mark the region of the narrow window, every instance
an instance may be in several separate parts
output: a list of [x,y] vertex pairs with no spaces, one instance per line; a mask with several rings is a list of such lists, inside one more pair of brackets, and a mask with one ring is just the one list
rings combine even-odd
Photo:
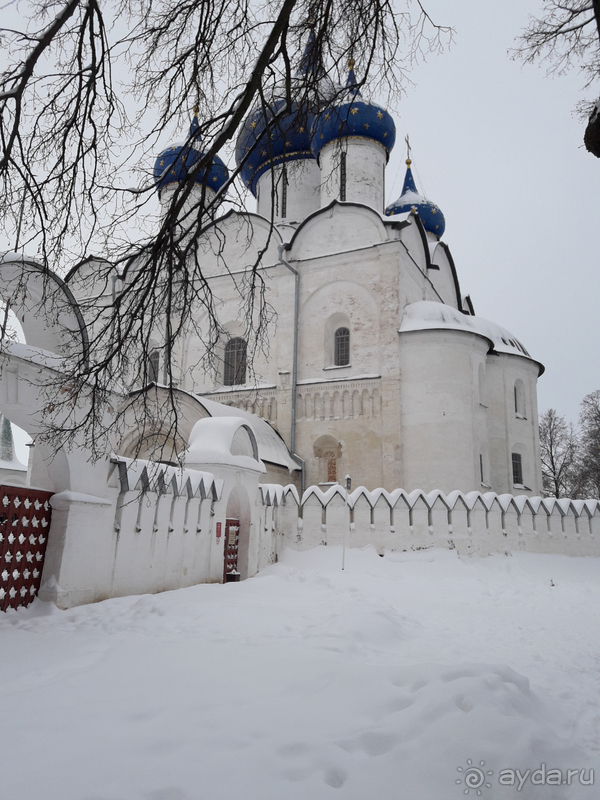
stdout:
[[347,166],[346,159],[347,155],[344,151],[340,155],[340,200],[345,202],[346,198],[346,184]]
[[150,383],[158,383],[160,364],[160,351],[155,348],[149,352],[147,367],[148,381]]
[[345,366],[350,364],[350,333],[348,328],[343,327],[336,330],[334,337],[334,366]]
[[512,453],[512,460],[513,482],[514,485],[523,485],[522,457],[520,453]]
[[526,418],[525,409],[525,391],[523,381],[519,378],[514,385],[514,399],[515,415],[520,418]]
[[245,340],[241,338],[232,338],[227,343],[225,348],[224,367],[224,385],[240,385],[246,383],[246,352],[247,348]]
[[482,485],[484,482],[484,477],[483,462],[483,458],[482,454],[479,455],[480,467],[480,478]]
[[287,190],[288,184],[287,175],[285,170],[283,170],[282,175],[282,190],[281,213],[281,217],[285,219],[287,216]]

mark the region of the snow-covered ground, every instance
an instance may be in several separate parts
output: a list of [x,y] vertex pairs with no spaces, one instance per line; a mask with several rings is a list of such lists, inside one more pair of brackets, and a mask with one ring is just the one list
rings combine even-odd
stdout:
[[378,557],[372,549],[346,552],[346,570],[340,571],[341,549],[323,547],[303,554],[286,551],[279,563],[242,584],[204,585],[160,595],[123,598],[62,612],[38,601],[29,609],[0,615],[0,797],[10,800],[261,800],[451,800],[458,797],[527,798],[596,800],[600,784],[600,560],[524,554],[460,560],[454,552],[434,551]]

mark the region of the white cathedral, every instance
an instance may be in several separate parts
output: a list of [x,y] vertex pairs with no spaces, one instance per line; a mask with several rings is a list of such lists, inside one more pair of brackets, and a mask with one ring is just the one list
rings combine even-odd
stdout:
[[[236,156],[242,179],[256,199],[256,212],[229,211],[199,242],[199,260],[214,296],[219,298],[220,323],[227,334],[219,344],[219,369],[210,375],[201,369],[203,342],[191,333],[172,356],[179,398],[189,432],[199,418],[233,415],[247,417],[255,431],[261,459],[267,467],[264,482],[308,486],[351,482],[353,486],[450,491],[454,490],[539,495],[541,491],[536,383],[544,368],[508,330],[475,315],[471,299],[463,294],[449,247],[442,239],[446,225],[441,209],[418,193],[408,158],[403,190],[397,201],[385,209],[385,170],[396,135],[393,118],[384,107],[362,98],[351,66],[346,89],[329,108],[309,120],[295,112],[280,120],[275,133],[267,132],[262,108],[250,113],[238,136]],[[249,270],[258,259],[276,317],[269,328],[268,356],[259,354],[251,363],[244,321],[239,319],[239,294],[230,276]],[[166,148],[157,159],[153,176],[164,208],[203,152],[194,140],[195,118],[187,142]],[[225,164],[216,156],[210,170],[198,173],[194,201],[214,199],[229,177]],[[89,296],[95,264],[90,260],[66,278],[75,297]],[[121,455],[151,457],[133,424],[120,445]],[[162,374],[158,361],[153,367],[157,385]],[[195,311],[201,328],[202,310]]]
[[[0,361],[0,412],[33,438],[26,478],[15,459],[8,422],[1,424],[0,609],[28,604],[36,594],[65,608],[110,597],[248,578],[276,560],[282,546],[302,548],[323,544],[374,545],[378,552],[446,546],[465,556],[522,549],[596,555],[600,505],[594,501],[542,501],[536,387],[542,367],[509,331],[475,315],[470,298],[462,294],[449,247],[441,240],[446,226],[441,209],[418,193],[408,159],[402,195],[385,209],[385,169],[395,138],[394,121],[386,109],[362,97],[351,68],[347,85],[317,114],[284,113],[276,101],[277,127],[270,131],[261,107],[250,112],[239,133],[235,155],[241,177],[257,201],[256,212],[227,210],[221,204],[229,171],[218,156],[205,167],[195,116],[187,141],[167,148],[157,157],[153,177],[164,210],[194,167],[194,189],[176,224],[181,225],[204,201],[221,210],[194,242],[196,260],[216,302],[221,331],[216,371],[202,370],[207,322],[203,307],[190,307],[192,323],[164,365],[164,320],[153,318],[149,332],[154,339],[142,380],[112,389],[102,423],[109,432],[96,459],[89,457],[90,394],[72,395],[72,354],[87,358],[94,324],[141,267],[134,259],[124,274],[92,257],[74,268],[64,279],[21,253],[0,256],[0,290],[22,325],[25,342],[4,341]],[[240,304],[240,287],[257,264],[274,314],[268,332],[268,349],[256,356]],[[44,436],[51,417],[78,427],[72,444],[53,448]],[[164,411],[176,401],[178,430]]]

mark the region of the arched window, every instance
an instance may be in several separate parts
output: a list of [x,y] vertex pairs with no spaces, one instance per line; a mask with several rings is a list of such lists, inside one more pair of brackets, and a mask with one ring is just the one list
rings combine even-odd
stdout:
[[349,329],[345,327],[341,327],[336,330],[334,336],[334,366],[345,366],[350,364],[350,333]]
[[246,383],[246,356],[247,346],[244,339],[237,337],[229,340],[226,344],[224,358],[224,385],[240,385]]
[[512,452],[512,462],[513,484],[515,486],[523,486],[523,470],[522,457],[520,453]]
[[148,355],[147,371],[148,383],[157,383],[159,379],[160,363],[160,352],[157,348],[153,348]]

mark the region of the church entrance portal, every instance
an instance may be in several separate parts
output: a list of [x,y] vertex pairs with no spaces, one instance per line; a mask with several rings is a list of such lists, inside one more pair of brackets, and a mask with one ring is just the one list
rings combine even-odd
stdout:
[[224,553],[224,582],[240,581],[240,574],[238,567],[239,539],[240,523],[238,519],[226,519],[225,528]]

